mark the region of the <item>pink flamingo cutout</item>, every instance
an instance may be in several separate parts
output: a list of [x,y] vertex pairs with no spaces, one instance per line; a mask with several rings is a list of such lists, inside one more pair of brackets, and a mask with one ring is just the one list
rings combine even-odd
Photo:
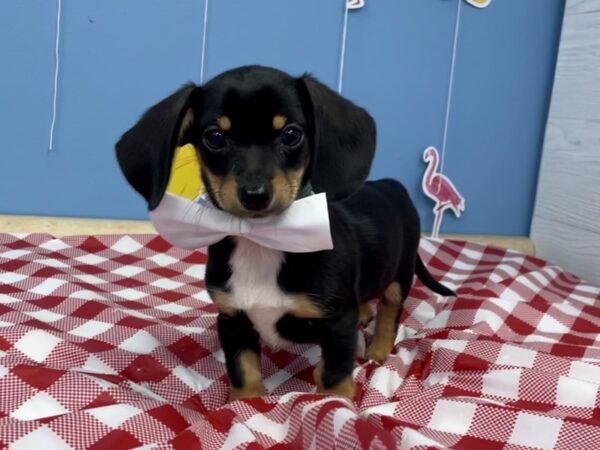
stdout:
[[423,160],[429,164],[422,179],[422,186],[424,193],[436,203],[433,209],[435,216],[433,228],[431,237],[436,238],[438,237],[444,211],[450,208],[458,219],[465,208],[465,200],[449,178],[442,174],[437,172],[439,161],[439,155],[437,150],[433,147],[428,147],[423,154]]

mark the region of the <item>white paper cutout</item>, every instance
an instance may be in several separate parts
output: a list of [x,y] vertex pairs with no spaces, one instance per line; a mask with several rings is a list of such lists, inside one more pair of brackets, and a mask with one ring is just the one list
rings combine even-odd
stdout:
[[493,0],[464,0],[468,3],[473,6],[479,8],[484,8],[488,6],[491,2]]
[[358,9],[362,8],[365,4],[365,0],[348,0],[347,3],[347,8],[350,9]]

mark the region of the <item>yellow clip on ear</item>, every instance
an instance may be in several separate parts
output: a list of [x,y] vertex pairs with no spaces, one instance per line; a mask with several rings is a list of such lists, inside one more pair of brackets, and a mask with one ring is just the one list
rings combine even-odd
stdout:
[[171,170],[170,180],[167,188],[167,192],[192,200],[196,200],[201,195],[203,190],[203,186],[200,173],[200,165],[195,147],[191,144],[187,144],[183,146],[176,148]]

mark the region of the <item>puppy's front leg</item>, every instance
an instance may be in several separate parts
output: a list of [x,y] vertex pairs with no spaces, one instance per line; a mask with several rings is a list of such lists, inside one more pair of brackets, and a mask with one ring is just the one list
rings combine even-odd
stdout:
[[230,380],[230,401],[250,397],[258,397],[265,394],[265,389],[262,380],[260,360],[261,349],[259,336],[246,314],[241,311],[233,315],[219,313],[217,320],[219,338],[225,354],[226,364]]
[[355,395],[355,385],[352,375],[356,354],[356,329],[358,321],[358,310],[346,311],[343,316],[332,319],[325,319],[325,325],[321,339],[322,358],[315,368],[314,376],[318,392],[341,395],[353,400]]

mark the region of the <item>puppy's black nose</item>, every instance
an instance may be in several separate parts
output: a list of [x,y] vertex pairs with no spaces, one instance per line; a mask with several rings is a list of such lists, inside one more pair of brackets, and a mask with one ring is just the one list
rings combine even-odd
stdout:
[[239,195],[241,204],[248,210],[259,211],[267,208],[271,200],[271,191],[264,185],[248,185],[240,188]]

